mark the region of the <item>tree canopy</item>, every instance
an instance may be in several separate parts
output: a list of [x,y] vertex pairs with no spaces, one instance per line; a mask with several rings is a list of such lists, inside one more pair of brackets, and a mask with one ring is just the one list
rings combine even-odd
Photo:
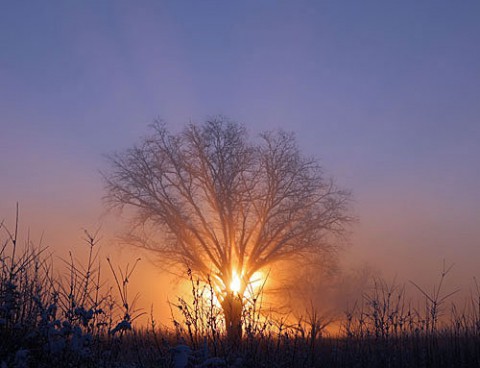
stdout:
[[146,247],[161,254],[174,263],[183,263],[205,277],[211,277],[223,292],[227,293],[235,276],[240,279],[239,295],[243,295],[250,279],[254,273],[281,260],[325,253],[331,250],[331,236],[343,233],[349,220],[349,193],[338,188],[330,179],[326,178],[317,160],[302,154],[292,133],[281,131],[266,132],[254,139],[249,138],[245,126],[222,118],[215,118],[200,124],[191,123],[178,133],[170,133],[165,124],[157,122],[152,127],[152,133],[132,148],[110,156],[111,170],[105,174],[108,199],[114,206],[133,208],[136,222],[158,228],[163,235],[161,240],[141,243]]

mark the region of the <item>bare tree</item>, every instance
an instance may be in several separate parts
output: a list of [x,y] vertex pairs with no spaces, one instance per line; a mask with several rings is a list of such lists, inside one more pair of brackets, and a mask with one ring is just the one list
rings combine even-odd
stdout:
[[[218,117],[201,124],[191,124],[178,134],[170,134],[163,123],[154,123],[152,134],[135,147],[110,157],[111,171],[105,175],[106,181],[107,197],[114,206],[134,208],[137,223],[154,225],[165,234],[161,241],[143,243],[144,246],[161,254],[175,264],[183,263],[205,277],[209,277],[217,284],[227,325],[227,334],[231,337],[241,337],[241,317],[244,293],[253,274],[281,260],[331,252],[331,235],[342,234],[350,219],[348,212],[349,193],[338,189],[330,180],[325,179],[317,160],[302,155],[292,134],[280,131],[264,133],[255,141],[249,140],[244,126]],[[238,285],[232,286],[234,279]]]

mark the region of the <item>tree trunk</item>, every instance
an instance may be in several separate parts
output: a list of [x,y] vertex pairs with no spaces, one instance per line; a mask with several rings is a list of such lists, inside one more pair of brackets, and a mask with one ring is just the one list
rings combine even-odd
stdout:
[[230,293],[225,297],[222,303],[222,308],[224,313],[226,325],[227,338],[230,343],[235,344],[241,341],[242,335],[242,316],[243,304],[241,298]]

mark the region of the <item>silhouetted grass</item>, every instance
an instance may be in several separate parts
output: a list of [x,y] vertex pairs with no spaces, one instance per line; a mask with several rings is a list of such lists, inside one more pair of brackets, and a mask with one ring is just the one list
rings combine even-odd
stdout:
[[374,280],[372,289],[340,318],[340,336],[330,336],[325,329],[330,320],[323,320],[313,304],[306,315],[293,323],[267,314],[262,308],[260,295],[251,298],[245,306],[243,317],[244,335],[241,341],[233,344],[224,335],[225,325],[220,309],[213,297],[213,287],[209,282],[203,283],[189,272],[192,293],[188,299],[180,297],[171,305],[173,322],[171,328],[159,327],[151,314],[148,326],[135,327],[135,320],[143,313],[135,308],[136,297],[130,298],[128,284],[136,265],[120,269],[107,260],[114,286],[103,283],[102,263],[98,256],[96,237],[86,232],[87,261],[84,265],[71,255],[62,267],[62,278],[55,273],[53,259],[42,246],[34,246],[27,240],[23,247],[18,244],[18,229],[11,231],[1,223],[4,239],[0,246],[0,367],[254,367],[480,367],[480,291],[478,286],[469,303],[461,308],[449,302],[453,293],[442,289],[449,270],[444,268],[437,286],[429,293],[415,284],[409,287],[418,292],[424,302],[414,304],[406,298],[406,286],[387,283],[380,279]]

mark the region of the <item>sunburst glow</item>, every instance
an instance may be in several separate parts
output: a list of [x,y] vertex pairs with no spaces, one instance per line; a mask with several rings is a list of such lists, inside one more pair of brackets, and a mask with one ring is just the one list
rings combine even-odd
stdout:
[[236,271],[233,271],[232,276],[232,280],[230,284],[230,289],[233,293],[237,294],[240,292],[241,288],[241,281],[239,276]]
[[249,287],[255,292],[262,287],[265,281],[264,278],[265,278],[262,271],[256,271],[252,276],[249,281]]

